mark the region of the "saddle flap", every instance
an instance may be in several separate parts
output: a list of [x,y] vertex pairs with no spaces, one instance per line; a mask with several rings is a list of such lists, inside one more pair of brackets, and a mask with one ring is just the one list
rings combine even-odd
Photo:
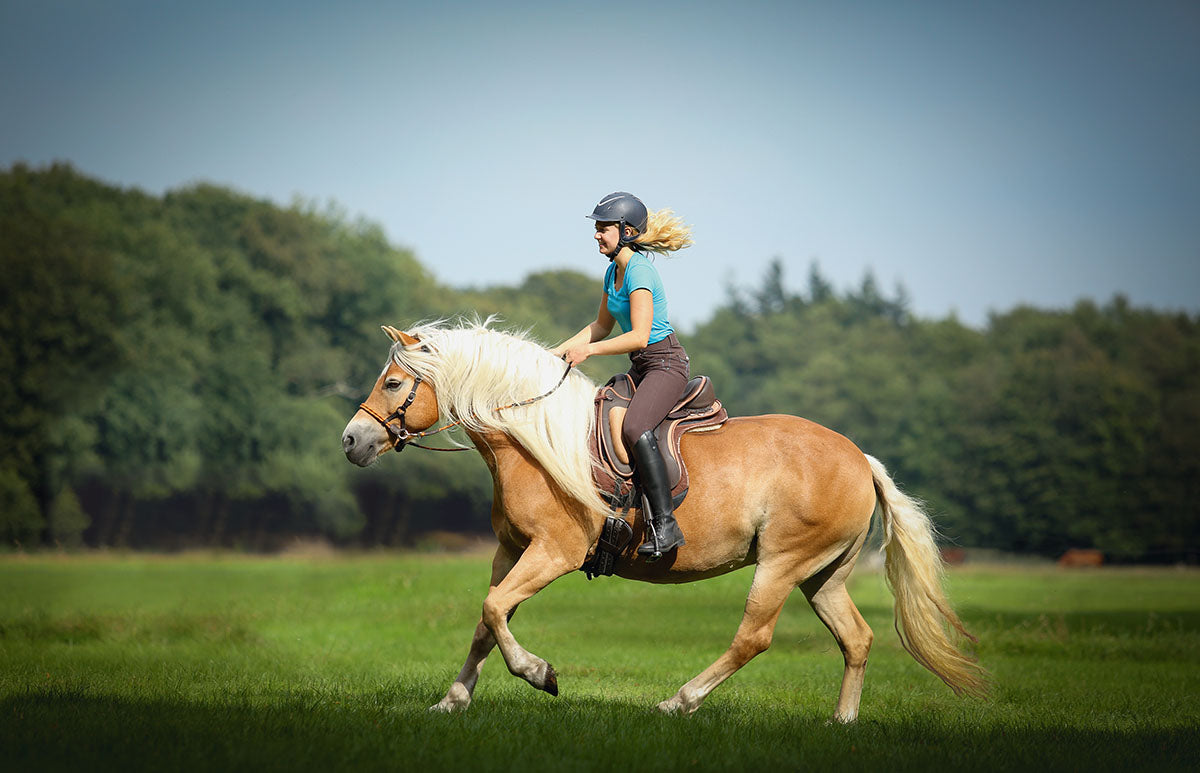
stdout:
[[[626,373],[613,376],[597,393],[595,399],[595,425],[590,442],[593,458],[620,478],[629,479],[632,475],[632,468],[628,462],[628,452],[618,454],[617,446],[620,442],[620,424],[636,389],[631,377]],[[617,416],[612,415],[617,408]]]

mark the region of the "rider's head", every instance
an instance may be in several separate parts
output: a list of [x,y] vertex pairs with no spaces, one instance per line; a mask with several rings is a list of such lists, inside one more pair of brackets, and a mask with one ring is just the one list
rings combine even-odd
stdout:
[[611,223],[616,225],[617,235],[616,243],[604,253],[611,258],[623,247],[632,245],[637,236],[646,230],[648,218],[648,210],[640,199],[628,192],[614,192],[604,197],[587,217],[596,221],[598,225]]
[[641,200],[627,192],[615,192],[603,198],[588,217],[596,221],[596,238],[603,254],[614,260],[624,246],[639,252],[663,254],[673,253],[692,244],[691,229],[669,209],[661,209],[650,213]]

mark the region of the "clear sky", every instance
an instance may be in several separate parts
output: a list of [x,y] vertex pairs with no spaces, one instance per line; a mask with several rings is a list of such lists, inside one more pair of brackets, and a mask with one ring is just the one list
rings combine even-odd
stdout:
[[1194,0],[913,2],[423,2],[167,2],[155,0],[0,0],[0,165],[68,160],[86,174],[157,193],[206,180],[286,204],[299,194],[381,223],[394,243],[409,247],[441,280],[456,285],[513,284],[530,271],[571,266],[600,277],[607,261],[595,251],[586,214],[608,191],[632,190],[652,208],[671,206],[693,226],[697,245],[660,264],[676,324],[689,328],[724,300],[727,281],[756,285],[772,257],[784,260],[790,285],[799,289],[814,259],[839,288],[855,284],[870,267],[885,288],[904,282],[918,314],[939,317],[955,310],[969,324],[1022,302],[1055,307],[1125,292],[1135,304],[1200,311],[1200,4]]

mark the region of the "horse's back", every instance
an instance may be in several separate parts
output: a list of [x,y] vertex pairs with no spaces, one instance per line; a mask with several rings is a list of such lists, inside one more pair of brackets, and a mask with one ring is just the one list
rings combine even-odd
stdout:
[[867,527],[876,502],[871,470],[865,456],[850,439],[815,422],[795,416],[774,414],[732,418],[718,430],[685,434],[681,448],[690,472],[691,489],[676,515],[688,541],[674,562],[677,571],[701,571],[713,566],[735,568],[760,559],[765,552],[788,550],[803,544],[805,550],[828,551],[856,540]]
[[692,475],[709,479],[734,471],[739,470],[761,479],[785,478],[804,481],[812,496],[824,497],[830,494],[820,484],[873,490],[870,467],[863,452],[844,435],[805,418],[780,413],[745,417],[732,417],[718,431],[685,435],[682,449]]

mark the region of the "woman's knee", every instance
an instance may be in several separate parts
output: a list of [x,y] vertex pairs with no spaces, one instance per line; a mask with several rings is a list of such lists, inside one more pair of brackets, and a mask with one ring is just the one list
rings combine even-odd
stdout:
[[644,378],[629,407],[622,430],[622,438],[627,447],[632,447],[645,432],[654,430],[665,417],[681,396],[686,380],[679,375],[667,372],[658,372]]
[[626,421],[622,428],[622,439],[627,449],[631,449],[645,432],[654,428],[652,427],[647,427],[640,423],[635,424]]

